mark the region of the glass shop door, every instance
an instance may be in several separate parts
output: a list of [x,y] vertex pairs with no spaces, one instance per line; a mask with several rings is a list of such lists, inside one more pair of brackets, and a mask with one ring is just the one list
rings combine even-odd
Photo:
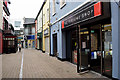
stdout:
[[98,24],[99,25],[92,26],[90,29],[90,37],[91,49],[90,54],[91,52],[91,60],[89,61],[91,61],[90,65],[92,70],[99,73],[102,73],[102,65],[101,65],[103,60],[102,59],[102,32],[101,28],[102,26]]
[[80,43],[79,41],[80,45],[79,43],[80,47],[80,72],[84,72],[89,70],[90,64],[89,65],[90,61],[90,56],[89,58],[90,54],[90,40],[89,35],[90,37],[89,33],[89,29],[87,28],[81,28],[79,32],[80,40],[79,38]]
[[103,74],[109,77],[112,77],[112,29],[111,24],[108,24],[104,25],[102,30],[103,36],[103,45],[104,43],[103,48]]
[[58,56],[57,51],[57,34],[53,34],[53,52],[54,56],[58,57],[56,56]]

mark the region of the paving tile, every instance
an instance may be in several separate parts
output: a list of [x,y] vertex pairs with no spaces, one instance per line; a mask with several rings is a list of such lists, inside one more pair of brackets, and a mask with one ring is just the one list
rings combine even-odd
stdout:
[[22,77],[25,79],[29,78],[28,79],[28,80],[32,79],[33,80],[34,77],[35,80],[37,79],[39,80],[39,78],[43,79],[46,78],[47,80],[50,79],[56,79],[54,80],[64,78],[66,78],[64,79],[68,78],[68,80],[70,80],[70,78],[74,79],[81,78],[91,78],[96,79],[100,78],[109,79],[105,77],[94,73],[90,71],[90,72],[83,74],[82,75],[78,74],[76,70],[77,66],[69,62],[65,61],[61,61],[56,58],[57,57],[52,57],[47,54],[41,52],[41,51],[33,49],[22,49],[22,52],[20,52],[9,54],[3,54],[2,57],[2,78],[19,78],[19,76],[21,65],[22,55],[24,52],[23,65],[23,70],[22,68],[23,72]]
[[21,56],[22,52],[16,52],[18,53],[4,54],[2,56],[2,78],[19,78],[20,67],[21,63]]
[[69,62],[65,61],[61,61],[56,58],[57,57],[52,57],[47,54],[43,53],[42,52],[37,50],[34,50],[30,49],[32,50],[27,51],[29,50],[24,50],[24,59],[23,74],[23,78],[106,78],[104,77],[94,73],[90,72],[87,73],[82,75],[78,74],[76,70],[77,66]]

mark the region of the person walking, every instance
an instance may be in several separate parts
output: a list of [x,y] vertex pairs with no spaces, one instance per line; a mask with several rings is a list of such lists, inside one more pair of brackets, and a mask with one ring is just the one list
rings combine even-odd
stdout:
[[19,43],[19,52],[21,52],[21,43]]

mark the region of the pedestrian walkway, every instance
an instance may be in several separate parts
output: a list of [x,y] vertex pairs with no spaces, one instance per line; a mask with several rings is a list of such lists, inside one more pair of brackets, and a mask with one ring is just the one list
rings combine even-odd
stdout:
[[21,67],[22,55],[23,54],[24,54],[23,59],[22,77],[23,78],[103,78],[108,79],[100,75],[96,74],[92,72],[89,72],[81,75],[77,73],[76,69],[76,65],[73,64],[66,61],[61,61],[56,58],[57,57],[52,57],[47,54],[43,53],[40,51],[33,49],[25,49],[23,50],[21,51],[23,52],[18,52],[15,54],[4,54],[3,57],[3,67],[2,65],[3,72],[3,76],[1,77],[6,78],[19,78],[20,74]]
[[7,54],[3,54],[2,57],[2,78],[19,78],[20,67],[21,63],[21,56],[22,56],[21,52],[16,52],[18,53]]

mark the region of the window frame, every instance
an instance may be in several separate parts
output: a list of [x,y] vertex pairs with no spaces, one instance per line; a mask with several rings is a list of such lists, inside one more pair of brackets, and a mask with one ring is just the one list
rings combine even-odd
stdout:
[[47,23],[49,20],[50,15],[49,12],[49,8],[47,8]]
[[45,23],[45,14],[43,14],[43,26]]
[[[64,0],[64,3],[62,2],[63,0],[60,0],[60,9],[62,9],[66,4],[66,0]],[[62,5],[62,3],[63,3],[63,4]]]
[[56,3],[55,5],[55,0],[53,0],[52,7],[52,15],[53,17],[56,13],[56,5],[55,7]]

